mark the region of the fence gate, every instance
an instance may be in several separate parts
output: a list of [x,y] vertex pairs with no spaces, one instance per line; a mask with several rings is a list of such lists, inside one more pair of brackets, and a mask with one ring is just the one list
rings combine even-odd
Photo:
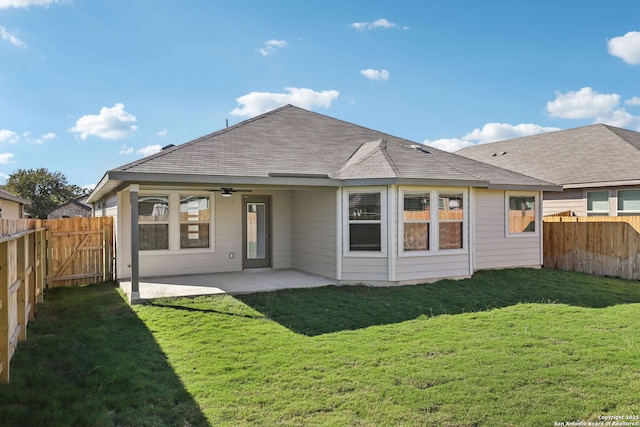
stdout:
[[68,218],[42,221],[42,226],[47,228],[48,252],[47,251],[48,271],[47,286],[51,288],[96,283],[113,279],[114,263],[113,217],[98,217],[96,218]]

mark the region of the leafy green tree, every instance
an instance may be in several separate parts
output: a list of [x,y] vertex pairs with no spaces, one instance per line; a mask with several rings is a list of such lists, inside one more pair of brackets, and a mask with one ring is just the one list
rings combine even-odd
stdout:
[[10,175],[6,183],[2,188],[21,197],[31,201],[31,205],[27,209],[33,217],[44,219],[49,211],[62,204],[68,201],[83,196],[87,191],[76,185],[68,184],[67,179],[61,172],[51,172],[44,168],[36,169],[20,169]]

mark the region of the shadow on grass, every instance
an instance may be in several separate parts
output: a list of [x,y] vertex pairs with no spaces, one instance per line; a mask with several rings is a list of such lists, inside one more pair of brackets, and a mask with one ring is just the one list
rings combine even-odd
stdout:
[[39,309],[38,318],[29,324],[27,340],[20,343],[11,364],[11,383],[0,385],[0,425],[50,425],[81,426],[144,425],[209,426],[208,422],[171,367],[151,333],[125,302],[112,283],[84,287],[47,290],[44,303]]
[[520,303],[554,303],[597,308],[629,303],[640,303],[640,282],[553,270],[513,269],[514,270],[483,271],[476,273],[473,278],[458,281],[444,280],[431,284],[380,288],[361,286],[334,286],[312,289],[295,289],[235,296],[240,300],[271,319],[298,333],[310,336],[406,321],[424,315],[429,316],[475,312],[510,306]]

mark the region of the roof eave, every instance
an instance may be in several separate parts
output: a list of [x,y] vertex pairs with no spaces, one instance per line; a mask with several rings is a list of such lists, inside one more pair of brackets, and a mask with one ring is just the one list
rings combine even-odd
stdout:
[[561,186],[565,189],[591,188],[598,187],[612,187],[625,186],[640,185],[640,180],[637,179],[633,180],[607,181],[590,182],[576,183],[570,183],[564,184]]

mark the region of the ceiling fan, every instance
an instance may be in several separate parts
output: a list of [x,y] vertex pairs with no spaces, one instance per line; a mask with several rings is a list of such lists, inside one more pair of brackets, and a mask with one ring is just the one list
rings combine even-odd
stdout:
[[221,192],[221,196],[224,197],[231,197],[233,193],[238,192],[252,192],[252,190],[234,190],[233,188],[229,187],[222,187],[219,189],[213,189],[208,191],[217,192]]

